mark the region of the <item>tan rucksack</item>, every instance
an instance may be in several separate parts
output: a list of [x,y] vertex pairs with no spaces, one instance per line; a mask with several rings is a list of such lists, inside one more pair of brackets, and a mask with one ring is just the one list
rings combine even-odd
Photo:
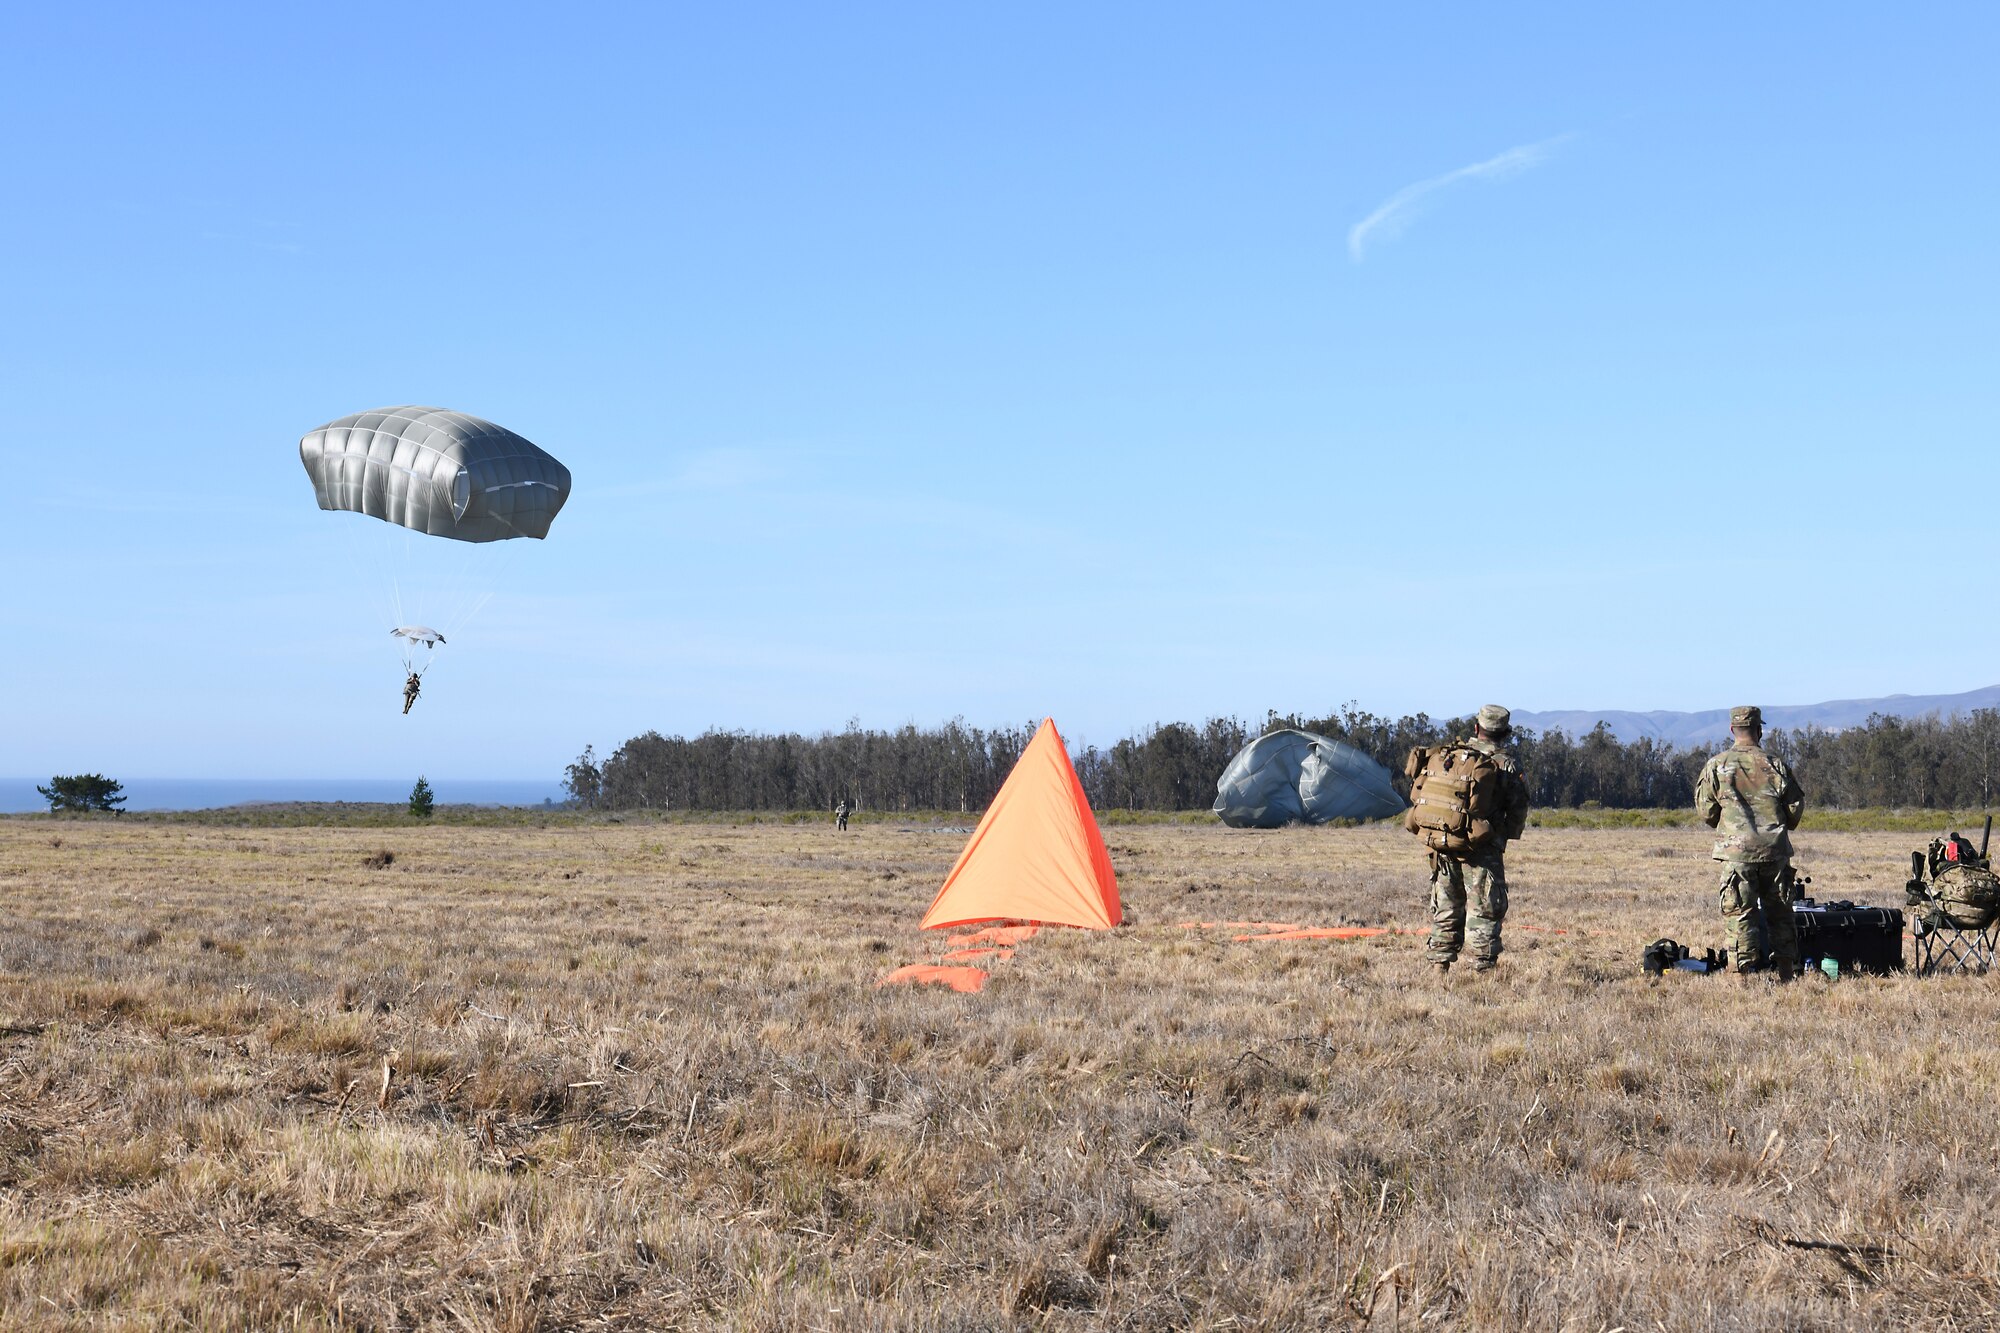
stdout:
[[1926,851],[1912,853],[1912,876],[1907,885],[1906,903],[1935,929],[1950,927],[1971,930],[1984,930],[2000,917],[2000,879],[1993,874],[1988,860],[1977,852],[1969,841],[1954,833],[1943,839],[1933,839]]
[[1479,850],[1502,840],[1500,824],[1504,771],[1495,757],[1466,745],[1452,744],[1434,748],[1415,747],[1406,760],[1405,773],[1412,781],[1411,806],[1405,818],[1405,827],[1434,850],[1457,855]]
[[1980,930],[1991,924],[2000,912],[2000,880],[1980,865],[1948,865],[1933,877],[1930,884],[1930,891],[1944,915],[1952,924],[1963,929]]

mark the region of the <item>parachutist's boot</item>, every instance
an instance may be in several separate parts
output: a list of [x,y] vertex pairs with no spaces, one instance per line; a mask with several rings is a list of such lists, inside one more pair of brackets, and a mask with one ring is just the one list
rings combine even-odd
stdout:
[[1428,963],[1435,977],[1441,981],[1448,980],[1451,964],[1451,960],[1443,960],[1431,959]]

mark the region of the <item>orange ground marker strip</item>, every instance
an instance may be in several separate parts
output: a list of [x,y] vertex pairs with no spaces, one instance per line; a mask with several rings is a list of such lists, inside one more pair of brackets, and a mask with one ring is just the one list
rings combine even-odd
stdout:
[[961,993],[977,993],[985,987],[989,974],[983,969],[975,967],[916,964],[898,968],[879,979],[875,984],[876,988],[899,984],[919,985],[924,984],[942,985]]
[[940,957],[945,960],[968,960],[984,956],[989,957],[993,961],[1003,961],[1012,957],[1015,951],[1011,948],[992,946],[979,946],[949,950],[943,953]]

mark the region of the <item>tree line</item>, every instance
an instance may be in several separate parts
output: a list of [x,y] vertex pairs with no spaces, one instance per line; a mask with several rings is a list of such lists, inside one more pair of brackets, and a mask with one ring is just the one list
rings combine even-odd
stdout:
[[[985,809],[1035,732],[1034,724],[981,729],[956,719],[934,728],[864,729],[856,725],[812,735],[711,730],[691,738],[646,731],[601,760],[590,746],[565,770],[564,787],[572,803],[585,808],[648,810],[830,810],[843,798],[856,810],[977,812]],[[1471,735],[1470,718],[1382,717],[1350,704],[1328,717],[1270,713],[1258,727],[1234,717],[1161,724],[1102,748],[1067,737],[1073,763],[1093,808],[1174,811],[1208,808],[1225,765],[1245,744],[1270,730],[1289,726],[1347,742],[1383,764],[1406,796],[1403,761],[1410,748]],[[1837,733],[1815,727],[1767,732],[1764,746],[1793,764],[1813,806],[1960,808],[1989,806],[2000,791],[2000,711],[1988,709],[1961,716],[1904,719],[1878,715]],[[1602,724],[1584,735],[1518,728],[1511,744],[1537,807],[1690,808],[1695,782],[1714,747],[1679,747],[1645,738],[1623,743]]]

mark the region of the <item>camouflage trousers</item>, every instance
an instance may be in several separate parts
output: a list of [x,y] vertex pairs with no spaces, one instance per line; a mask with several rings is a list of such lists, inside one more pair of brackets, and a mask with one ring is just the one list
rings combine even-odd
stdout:
[[1434,852],[1430,895],[1432,927],[1426,952],[1427,961],[1448,964],[1457,958],[1462,948],[1468,949],[1477,968],[1492,967],[1502,951],[1501,928],[1509,905],[1502,854],[1488,852],[1461,859]]
[[1799,948],[1794,915],[1782,882],[1787,866],[1783,863],[1723,863],[1719,902],[1729,936],[1733,968],[1740,973],[1773,966],[1785,974],[1796,973],[1799,962]]

